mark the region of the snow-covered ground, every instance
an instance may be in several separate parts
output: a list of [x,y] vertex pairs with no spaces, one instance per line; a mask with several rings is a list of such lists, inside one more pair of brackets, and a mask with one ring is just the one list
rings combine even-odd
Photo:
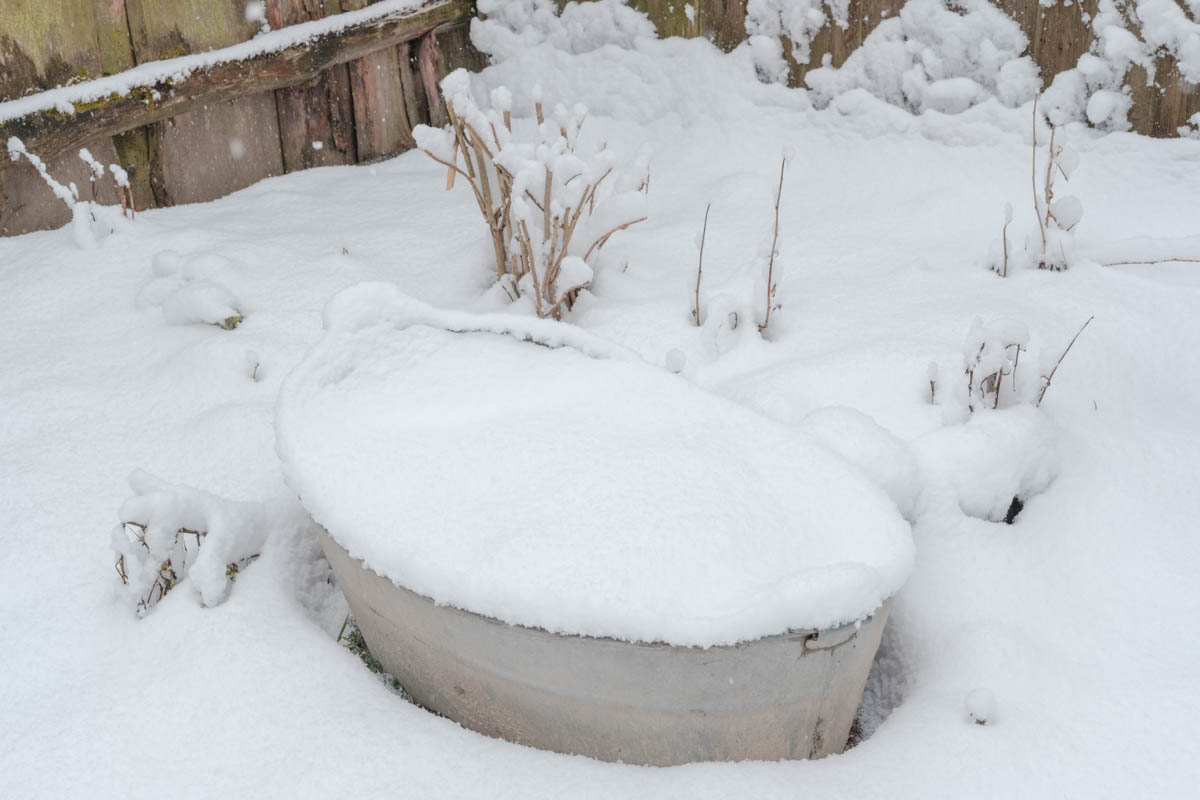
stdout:
[[[445,192],[445,171],[418,152],[370,167],[324,168],[268,180],[219,202],[143,213],[85,251],[69,229],[0,240],[0,537],[0,795],[7,797],[291,796],[520,797],[1185,797],[1196,793],[1199,641],[1190,632],[1200,614],[1197,465],[1200,459],[1199,272],[1195,263],[1101,266],[1097,262],[1135,259],[1140,236],[1148,257],[1200,255],[1200,142],[1096,134],[1072,125],[1057,133],[1081,156],[1068,188],[1084,205],[1073,266],[1063,273],[1021,269],[1003,280],[982,266],[1013,203],[1012,247],[1032,228],[1029,111],[986,101],[959,115],[910,115],[854,90],[815,112],[802,92],[759,83],[747,51],[724,57],[704,42],[648,41],[637,27],[610,26],[610,44],[588,48],[564,36],[505,52],[479,85],[509,84],[521,109],[538,80],[548,100],[588,103],[593,128],[628,155],[651,146],[649,218],[606,246],[592,287],[567,320],[783,424],[838,442],[873,443],[858,410],[907,443],[920,485],[911,509],[917,566],[898,597],[861,713],[865,740],[844,754],[815,762],[707,764],[655,770],[546,753],[479,736],[403,701],[336,640],[346,613],[308,521],[283,481],[275,446],[274,407],[282,380],[322,335],[322,308],[343,288],[383,280],[436,307],[501,311],[486,232],[467,188]],[[249,505],[239,507],[136,477],[136,492],[178,499],[124,507],[200,518],[237,558],[248,541],[261,556],[242,568],[225,601],[210,569],[190,577],[140,619],[114,571],[111,538],[135,470]],[[974,318],[1015,318],[1029,328],[1029,355],[1053,359],[1091,316],[1040,406],[980,411],[964,425],[954,403],[930,404],[929,363],[952,375]],[[720,319],[758,313],[763,241],[769,246],[779,157],[791,153],[782,191],[780,301],[765,340],[751,324],[731,330]],[[711,200],[701,299],[713,323],[693,324],[697,232]],[[1026,499],[1013,525],[988,520],[1014,492]],[[896,460],[845,444],[866,470]],[[245,318],[233,331],[217,327],[233,310]],[[885,488],[904,477],[875,470]]]

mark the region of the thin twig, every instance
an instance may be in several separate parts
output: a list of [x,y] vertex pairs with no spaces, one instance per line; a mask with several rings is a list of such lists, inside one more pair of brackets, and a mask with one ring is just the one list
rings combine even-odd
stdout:
[[694,316],[697,326],[701,325],[700,297],[700,291],[704,250],[708,217],[711,207],[711,202],[709,202],[706,208],[702,230],[699,252],[698,266],[695,293],[695,301]]
[[1002,268],[1001,277],[1006,277],[1007,275],[1008,256],[1007,237],[1007,228],[1011,223],[1011,219],[1007,219],[1002,228],[1003,263]]
[[594,242],[585,254],[584,258],[585,262],[590,256],[593,251],[603,246],[612,235],[633,225],[646,220],[647,218],[643,216],[626,222],[619,225],[610,230]]
[[[1053,198],[1053,170],[1056,162],[1055,160],[1054,143],[1056,135],[1057,126],[1051,124],[1050,127],[1051,132],[1048,153],[1048,160],[1044,188],[1045,219],[1043,230],[1048,227],[1053,216],[1051,210],[1051,205]],[[1043,250],[1045,246],[1045,242],[1043,242]],[[1057,226],[1057,218],[1055,222]]]
[[1200,258],[1162,258],[1164,259],[1119,261],[1107,262],[1102,263],[1101,266],[1138,265],[1146,265],[1177,262],[1188,263],[1200,263]]
[[779,227],[779,215],[784,175],[787,161],[786,156],[781,159],[780,175],[775,204],[775,214],[774,229],[768,269],[766,296],[766,311],[763,322],[759,327],[760,332],[768,327],[775,293],[775,287],[773,279],[773,269],[777,246]]
[[1032,156],[1031,179],[1035,216],[1038,222],[1042,241],[1042,252],[1045,253],[1046,243],[1046,233],[1038,197],[1038,189],[1036,179],[1037,169],[1036,158],[1038,145],[1036,131],[1038,97],[1036,95],[1033,102],[1032,127]]
[[1082,332],[1090,323],[1095,318],[1092,316],[1084,323],[1071,340],[1068,345],[1059,358],[1049,374],[1044,378],[1042,388],[1037,400],[1034,405],[1039,406],[1043,399],[1046,392],[1050,386],[1053,378],[1057,370]]

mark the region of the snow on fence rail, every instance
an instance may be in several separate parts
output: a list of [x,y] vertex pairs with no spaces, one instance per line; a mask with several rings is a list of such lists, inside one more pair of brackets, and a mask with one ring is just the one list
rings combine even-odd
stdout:
[[249,41],[202,53],[150,62],[113,75],[50,90],[0,103],[0,141],[15,136],[45,159],[79,146],[99,136],[113,135],[169,118],[202,106],[256,92],[273,90],[302,83],[337,65],[344,64],[376,51],[418,38],[471,13],[470,0],[387,0],[372,6],[262,34]]

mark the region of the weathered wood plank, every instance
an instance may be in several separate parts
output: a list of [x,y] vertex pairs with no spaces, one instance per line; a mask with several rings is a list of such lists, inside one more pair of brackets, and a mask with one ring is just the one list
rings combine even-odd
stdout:
[[1200,111],[1200,87],[1187,83],[1183,77],[1174,58],[1161,56],[1157,59],[1156,72],[1156,83],[1159,88],[1155,113],[1151,134],[1155,136],[1168,137],[1177,136],[1179,127],[1187,125],[1189,118]]
[[[97,0],[66,0],[52,5],[41,0],[2,0],[0,35],[0,99],[20,96],[33,90],[49,88],[63,82],[97,77],[132,66],[132,55],[125,26],[123,4]],[[71,212],[42,181],[33,168],[23,161],[12,163],[6,157],[0,158],[0,235],[13,235],[66,224]],[[92,199],[90,170],[78,157],[78,147],[46,161],[51,174],[63,184],[75,183],[84,200]],[[100,135],[80,143],[104,164],[123,163],[109,137]],[[96,198],[103,203],[118,202],[112,175],[108,173],[96,185]],[[142,171],[143,189],[149,186]],[[71,25],[62,25],[63,19],[70,19]]]
[[[629,5],[646,14],[655,26],[659,37],[664,38],[675,36],[687,38],[692,38],[702,35],[701,12],[696,8],[702,4],[696,0],[630,0]],[[692,10],[690,19],[687,10],[690,5]]]
[[110,135],[153,123],[191,110],[255,92],[270,91],[308,81],[333,66],[355,60],[363,55],[416,38],[436,27],[472,13],[470,0],[432,0],[420,6],[363,22],[332,33],[314,36],[309,42],[246,59],[220,63],[208,69],[194,72],[181,80],[139,87],[126,95],[112,96],[96,103],[76,104],[76,114],[68,116],[54,112],[40,112],[0,124],[0,137],[19,136],[32,151],[49,155],[74,147],[98,135]]
[[448,114],[440,90],[440,77],[438,69],[438,55],[437,37],[432,32],[422,37],[417,47],[417,65],[426,98],[430,124],[435,127],[441,127],[448,123]]
[[698,3],[704,35],[711,39],[716,46],[727,52],[731,51],[747,38],[745,27],[745,20],[747,0],[708,0],[708,2]]
[[404,42],[397,46],[397,52],[400,65],[400,76],[403,90],[405,110],[410,130],[419,124],[429,124],[429,106],[420,75],[416,58],[419,47],[419,40],[411,42]]
[[[338,65],[322,73],[310,82],[276,90],[276,101],[284,169],[289,172],[312,167],[347,164],[358,161],[354,139],[350,79],[346,65]],[[269,0],[266,7],[268,22],[273,30],[323,18],[327,13],[321,0]]]
[[436,61],[439,80],[458,68],[464,68],[473,72],[482,71],[487,65],[487,58],[475,48],[470,39],[470,19],[464,19],[459,21],[440,26],[435,30],[436,40]]
[[1058,73],[1075,67],[1080,56],[1089,50],[1093,37],[1090,22],[1097,12],[1097,0],[1077,0],[1071,4],[1055,3],[1043,8],[1039,6],[1040,14],[1040,32],[1035,41],[1034,59],[1039,65],[1045,84],[1049,84]]
[[[0,100],[17,98],[31,91],[48,88],[71,81],[99,77],[103,71],[94,0],[58,0],[52,4],[44,0],[1,0],[0,9]],[[63,20],[70,20],[71,24],[65,25]]]
[[397,49],[390,47],[370,54],[350,63],[349,68],[354,111],[355,131],[359,160],[366,160],[410,149],[415,146],[405,104],[405,94],[400,72],[402,67]]
[[[273,92],[263,91],[208,104],[155,125],[149,136],[152,189],[157,206],[210,200],[283,171],[277,112]],[[218,49],[250,39],[258,30],[258,24],[247,19],[243,0],[126,0],[135,57],[141,62]]]
[[[375,51],[349,63],[349,75],[354,113],[356,143],[360,160],[373,159],[416,147],[409,121],[410,112],[405,105],[405,92],[401,71],[410,67],[402,62],[401,54],[395,46]],[[373,4],[378,0],[342,0],[343,9],[356,10]]]

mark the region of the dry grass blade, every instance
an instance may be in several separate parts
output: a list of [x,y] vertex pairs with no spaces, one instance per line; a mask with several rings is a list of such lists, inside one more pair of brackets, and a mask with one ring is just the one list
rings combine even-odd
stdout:
[[620,231],[628,228],[647,219],[646,217],[640,217],[635,219],[625,222],[613,228],[603,235],[592,244],[587,251],[584,257],[585,262],[589,258],[594,251],[602,247],[608,241],[611,236]]
[[775,306],[774,300],[776,292],[776,287],[773,277],[773,269],[778,246],[779,223],[781,199],[784,176],[787,160],[785,156],[781,161],[779,180],[775,205],[774,228],[768,268],[766,296],[766,310],[763,323],[759,327],[760,331],[765,330],[769,324],[771,311]]
[[1095,317],[1089,317],[1073,337],[1065,349],[1056,362],[1049,374],[1044,378],[1040,393],[1034,405],[1039,407],[1058,369],[1078,338]]
[[711,201],[706,207],[700,242],[697,275],[695,290],[695,305],[693,315],[697,326],[701,325],[700,298],[700,292],[703,262],[704,249],[706,238],[707,223],[711,206]]

